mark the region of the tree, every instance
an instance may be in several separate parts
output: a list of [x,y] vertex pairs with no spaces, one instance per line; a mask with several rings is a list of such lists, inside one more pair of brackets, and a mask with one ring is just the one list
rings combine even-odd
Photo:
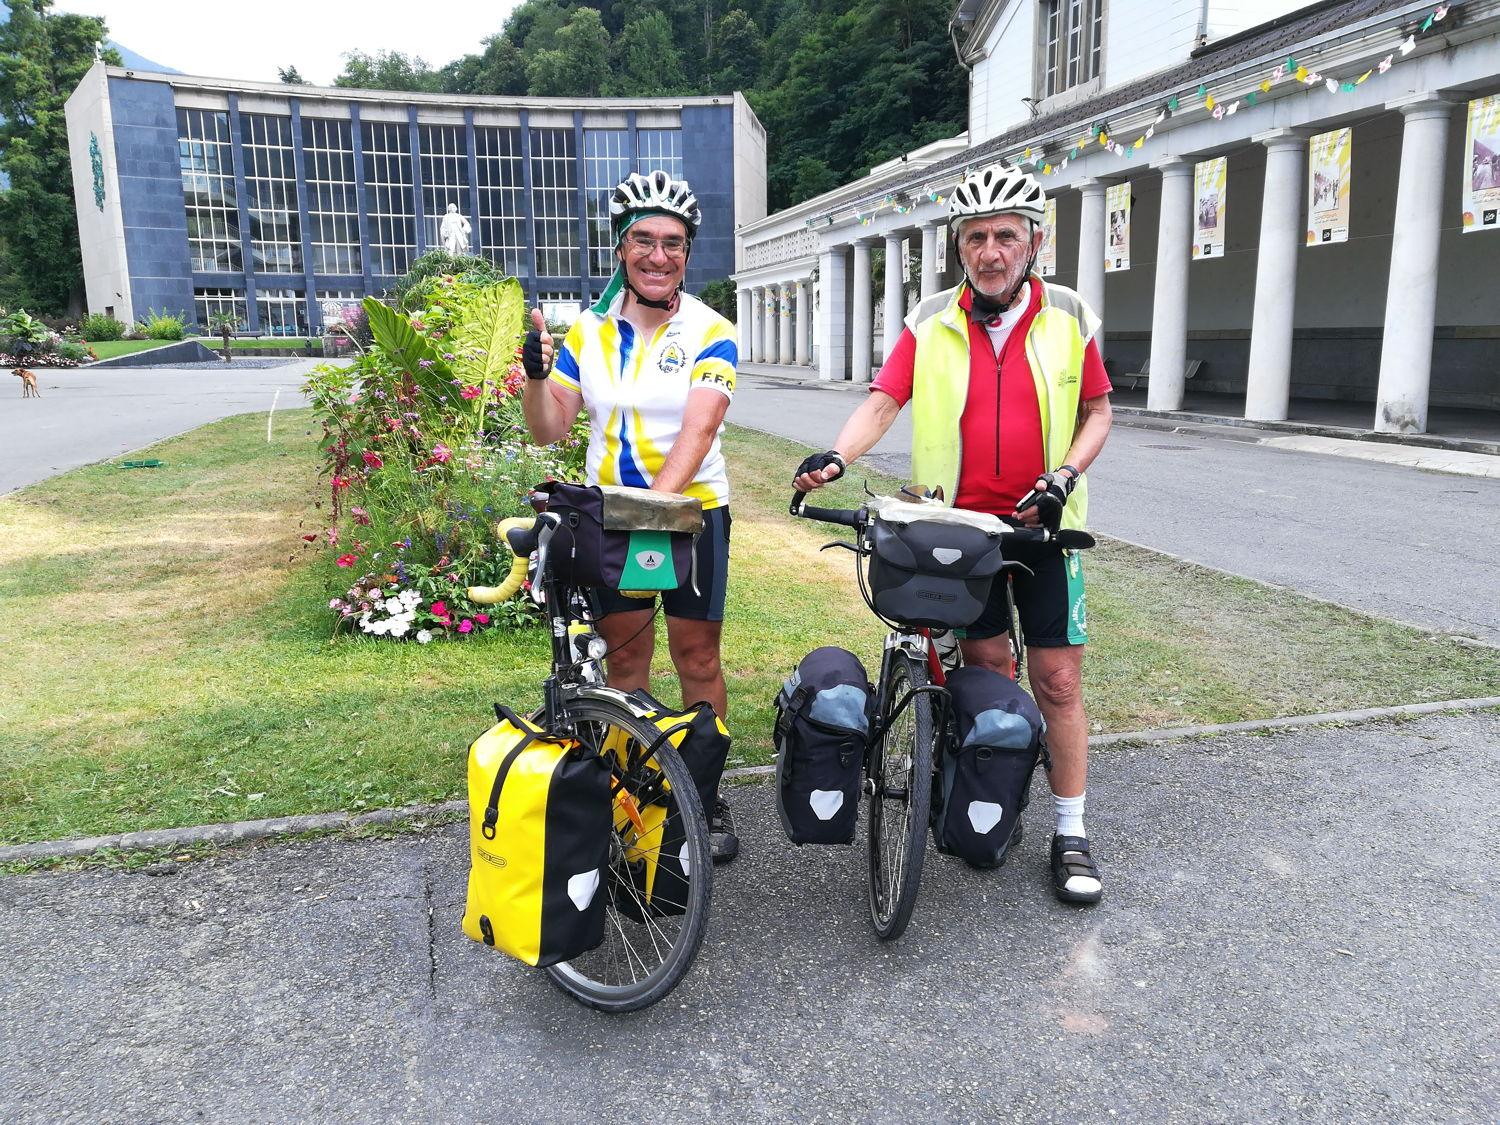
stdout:
[[597,96],[601,93],[610,58],[610,37],[597,9],[579,8],[572,13],[567,23],[558,30],[553,38],[555,46],[532,54],[527,64],[527,74],[531,94],[542,96]]
[[682,58],[673,41],[673,28],[661,11],[649,11],[626,24],[615,46],[615,64],[607,93],[626,96],[663,96],[683,89]]
[[445,92],[484,95],[523,95],[527,93],[526,61],[521,48],[502,33],[485,38],[483,53],[466,55],[444,66],[438,73],[441,87]]
[[765,43],[755,22],[743,11],[733,8],[714,24],[709,60],[708,88],[710,92],[726,94],[750,88],[758,81]]
[[344,53],[345,69],[333,82],[336,87],[429,92],[439,90],[438,74],[419,56],[409,56],[397,51],[378,51],[373,54],[357,50]]
[[307,84],[305,80],[295,65],[290,65],[289,67],[278,67],[278,76],[280,81],[285,84]]
[[[106,39],[105,22],[98,18],[51,12],[52,0],[12,0],[9,20],[0,26],[0,170],[9,175],[10,188],[0,193],[0,240],[6,248],[12,301],[51,316],[82,309],[82,269],[63,104],[94,62],[94,47]],[[112,49],[104,51],[105,61],[121,66],[119,54]]]

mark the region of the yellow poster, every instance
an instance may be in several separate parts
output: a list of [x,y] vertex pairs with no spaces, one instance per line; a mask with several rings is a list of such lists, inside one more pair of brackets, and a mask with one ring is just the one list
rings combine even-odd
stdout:
[[1474,99],[1469,103],[1462,206],[1462,229],[1465,233],[1489,229],[1500,229],[1500,95]]
[[1226,209],[1227,195],[1227,158],[1221,157],[1196,163],[1195,168],[1195,231],[1192,252],[1192,259],[1223,257],[1225,250]]
[[1350,129],[1346,128],[1317,135],[1309,140],[1308,215],[1307,246],[1345,242],[1349,233],[1351,161],[1352,142]]
[[1057,224],[1056,201],[1052,198],[1047,198],[1044,205],[1043,227],[1044,231],[1044,239],[1037,257],[1036,269],[1041,276],[1048,277],[1055,275],[1057,268],[1057,237],[1056,230]]
[[1125,271],[1130,268],[1130,217],[1131,195],[1129,182],[1109,186],[1106,193],[1106,248],[1105,269],[1110,272]]

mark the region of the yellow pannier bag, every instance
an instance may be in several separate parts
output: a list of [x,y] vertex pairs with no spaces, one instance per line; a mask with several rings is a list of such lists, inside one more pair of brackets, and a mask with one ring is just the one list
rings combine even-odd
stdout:
[[498,705],[499,722],[470,745],[468,763],[471,863],[462,929],[467,936],[537,967],[564,961],[598,946],[603,941],[608,890],[605,886],[611,835],[611,773],[608,761],[571,740],[549,740],[535,724]]

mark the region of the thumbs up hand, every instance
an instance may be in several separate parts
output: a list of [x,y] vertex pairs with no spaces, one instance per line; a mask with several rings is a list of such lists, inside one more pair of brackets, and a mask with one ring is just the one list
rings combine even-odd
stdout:
[[539,309],[533,308],[530,313],[532,328],[525,336],[522,349],[522,365],[528,379],[535,380],[546,379],[552,368],[554,354],[553,338],[547,328],[543,315]]

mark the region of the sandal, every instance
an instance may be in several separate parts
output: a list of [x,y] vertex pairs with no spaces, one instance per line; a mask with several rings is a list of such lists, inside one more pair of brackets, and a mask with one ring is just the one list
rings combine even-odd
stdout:
[[[1091,857],[1088,838],[1077,836],[1053,836],[1051,844],[1051,862],[1055,896],[1061,901],[1078,904],[1094,904],[1102,899],[1102,881],[1099,870]],[[1092,881],[1091,888],[1085,880]]]

